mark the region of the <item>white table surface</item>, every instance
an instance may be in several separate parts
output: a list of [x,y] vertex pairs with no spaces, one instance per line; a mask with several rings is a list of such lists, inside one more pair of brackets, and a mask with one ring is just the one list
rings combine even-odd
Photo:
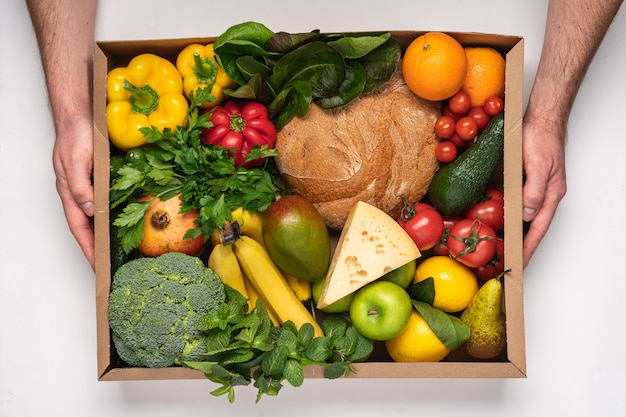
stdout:
[[[0,146],[0,417],[54,416],[194,416],[198,415],[313,416],[412,416],[559,415],[582,416],[625,416],[626,412],[625,304],[626,274],[624,270],[626,225],[626,141],[625,120],[626,12],[623,7],[596,56],[573,109],[567,158],[569,187],[551,229],[525,273],[527,379],[498,379],[306,380],[302,388],[285,387],[277,398],[264,398],[255,406],[255,389],[238,389],[236,404],[208,395],[215,385],[207,381],[98,382],[96,378],[96,347],[94,275],[68,231],[56,191],[50,156],[54,135],[34,36],[23,0],[0,1],[0,126],[4,126]],[[547,0],[402,1],[336,0],[262,2],[250,0],[235,2],[101,0],[96,35],[99,40],[215,36],[233,24],[248,20],[261,21],[274,30],[297,31],[345,31],[405,29],[465,31],[519,35],[525,38],[525,103],[539,59]]]

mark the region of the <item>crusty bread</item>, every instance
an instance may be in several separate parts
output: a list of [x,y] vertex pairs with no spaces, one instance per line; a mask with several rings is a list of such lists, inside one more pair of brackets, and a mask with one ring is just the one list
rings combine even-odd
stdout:
[[416,202],[424,196],[438,166],[435,151],[438,141],[434,133],[434,124],[441,111],[440,104],[420,99],[409,90],[398,69],[389,82],[378,91],[362,96],[341,109],[325,110],[313,104],[305,117],[294,119],[279,132],[276,147],[279,154],[276,158],[278,168],[292,192],[308,198],[317,207],[330,229],[339,230],[343,227],[349,211],[357,201],[364,201],[377,207],[394,217],[398,216],[402,207],[401,195],[405,195],[409,201]]

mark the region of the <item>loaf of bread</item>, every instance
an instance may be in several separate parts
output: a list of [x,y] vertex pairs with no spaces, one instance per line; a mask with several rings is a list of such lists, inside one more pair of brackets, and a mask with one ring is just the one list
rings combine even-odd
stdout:
[[278,168],[292,192],[308,198],[317,208],[331,230],[341,230],[350,210],[357,201],[364,201],[379,208],[395,218],[399,215],[403,205],[402,194],[411,202],[416,202],[424,196],[439,165],[434,152],[438,142],[434,132],[434,124],[441,111],[440,103],[423,100],[414,95],[405,84],[399,69],[391,79],[378,91],[362,96],[344,107],[326,111],[313,103],[305,117],[293,119],[279,132],[276,147],[279,154],[276,158]]

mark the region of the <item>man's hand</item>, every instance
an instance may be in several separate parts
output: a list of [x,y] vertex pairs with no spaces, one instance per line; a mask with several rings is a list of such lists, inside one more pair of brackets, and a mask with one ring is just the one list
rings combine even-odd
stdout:
[[77,118],[75,123],[63,131],[58,131],[53,151],[53,164],[56,175],[56,186],[63,205],[65,215],[70,229],[92,267],[95,268],[95,259],[94,236],[91,219],[94,213],[94,192],[91,178],[93,165],[93,132],[92,121],[88,118]]
[[523,129],[523,165],[526,178],[523,189],[523,220],[530,223],[530,227],[524,239],[523,246],[523,261],[525,267],[548,230],[559,203],[566,193],[566,179],[564,153],[565,141],[565,127],[545,119],[533,118],[527,115],[524,120]]

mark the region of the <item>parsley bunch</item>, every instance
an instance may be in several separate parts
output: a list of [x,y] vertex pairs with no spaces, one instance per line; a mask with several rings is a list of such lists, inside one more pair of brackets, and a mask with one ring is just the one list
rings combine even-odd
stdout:
[[[186,238],[193,238],[204,235],[207,240],[212,230],[219,227],[226,221],[231,219],[231,212],[241,206],[252,212],[265,210],[283,190],[276,182],[276,169],[270,164],[260,168],[247,169],[241,166],[236,167],[232,158],[228,154],[228,149],[203,143],[201,135],[204,129],[212,126],[209,112],[201,112],[199,108],[201,104],[213,99],[208,88],[198,89],[196,95],[191,97],[186,126],[179,126],[173,131],[167,128],[162,131],[155,127],[140,129],[150,145],[129,151],[123,160],[112,164],[112,179],[110,191],[111,210],[121,206],[121,212],[113,222],[124,251],[128,253],[139,245],[143,237],[143,219],[150,204],[156,198],[166,200],[180,194],[183,213],[196,209],[200,212],[196,227],[187,231]],[[266,147],[254,148],[248,155],[247,160],[276,156],[276,151]],[[148,202],[136,200],[146,196],[153,196]]]
[[274,326],[262,301],[258,300],[254,309],[247,315],[245,314],[248,308],[247,299],[230,287],[225,286],[227,299],[218,311],[209,313],[199,320],[198,327],[207,336],[207,352],[203,360],[183,363],[188,367],[204,372],[206,378],[222,385],[211,393],[215,396],[226,395],[231,403],[235,400],[235,387],[253,384],[258,390],[256,403],[265,395],[274,396],[278,394],[285,380],[296,388],[304,383],[303,366],[316,365],[324,367],[324,376],[329,379],[334,379],[354,372],[351,363],[367,358],[374,348],[371,341],[358,333],[344,317],[339,315],[328,315],[321,325],[325,336],[314,338],[314,328],[308,323],[297,329],[294,323],[289,321],[280,326]]

